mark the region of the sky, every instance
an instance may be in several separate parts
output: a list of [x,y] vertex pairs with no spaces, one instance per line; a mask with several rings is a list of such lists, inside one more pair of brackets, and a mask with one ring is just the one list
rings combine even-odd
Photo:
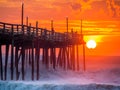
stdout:
[[68,17],[69,26],[69,30],[70,32],[72,28],[75,31],[80,32],[81,22],[81,18],[82,20],[82,27],[83,33],[85,36],[84,38],[86,42],[91,39],[95,40],[97,44],[97,46],[96,48],[91,50],[91,49],[86,48],[86,51],[87,55],[116,55],[114,56],[120,55],[120,38],[119,40],[120,34],[120,0],[0,0],[0,12],[1,12],[0,16],[0,20],[1,22],[16,23],[21,23],[21,9],[22,1],[24,4],[24,12],[25,10],[24,17],[24,24],[26,24],[26,17],[30,18],[29,19],[29,23],[32,23],[33,27],[34,26],[36,21],[40,22],[39,23],[39,27],[50,29],[51,28],[50,26],[51,20],[54,20],[54,27],[55,31],[60,32],[66,32],[66,17]]

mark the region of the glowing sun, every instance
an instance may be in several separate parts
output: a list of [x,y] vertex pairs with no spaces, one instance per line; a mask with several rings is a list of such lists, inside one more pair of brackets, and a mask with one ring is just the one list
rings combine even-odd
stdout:
[[86,46],[90,49],[94,49],[96,46],[96,42],[93,40],[89,40],[86,45],[88,45]]

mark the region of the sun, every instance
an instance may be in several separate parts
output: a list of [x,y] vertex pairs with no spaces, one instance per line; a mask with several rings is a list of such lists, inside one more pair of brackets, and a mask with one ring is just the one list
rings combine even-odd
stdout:
[[96,48],[96,42],[93,40],[89,40],[86,45],[89,49],[93,49]]

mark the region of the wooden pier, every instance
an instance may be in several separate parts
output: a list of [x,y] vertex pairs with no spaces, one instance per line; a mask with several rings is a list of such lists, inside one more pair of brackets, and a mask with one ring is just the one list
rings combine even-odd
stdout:
[[[7,80],[7,76],[8,69],[11,69],[10,70],[10,74],[11,80],[19,80],[19,76],[21,75],[22,76],[22,80],[25,80],[25,68],[26,62],[31,68],[31,80],[39,80],[40,78],[40,64],[42,60],[42,63],[47,69],[51,68],[56,69],[59,67],[60,69],[60,67],[66,70],[79,70],[80,66],[79,63],[80,63],[78,46],[84,43],[83,38],[83,36],[74,32],[68,32],[64,33],[54,32],[54,30],[49,30],[41,28],[38,27],[38,22],[36,22],[36,27],[32,27],[31,25],[27,26],[28,25],[12,24],[0,22],[0,79],[3,80]],[[10,68],[9,68],[8,67],[8,59],[10,55]],[[2,48],[2,46],[5,46],[5,53],[3,53]],[[55,54],[59,53],[58,54],[58,55]],[[5,58],[2,57],[5,56]]]

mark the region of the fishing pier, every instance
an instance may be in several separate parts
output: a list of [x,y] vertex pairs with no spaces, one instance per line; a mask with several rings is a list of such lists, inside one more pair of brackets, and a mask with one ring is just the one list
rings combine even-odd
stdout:
[[[7,73],[9,68],[10,70],[10,75],[9,75],[11,80],[19,80],[19,76],[21,75],[22,80],[25,80],[25,64],[28,64],[31,68],[31,80],[39,80],[40,78],[40,65],[41,61],[42,63],[47,69],[50,68],[56,69],[59,67],[63,68],[65,70],[79,70],[80,66],[79,53],[78,46],[84,43],[82,34],[79,34],[74,32],[70,32],[62,33],[56,32],[52,29],[53,30],[49,30],[41,28],[38,27],[38,22],[36,22],[36,27],[32,27],[31,25],[13,24],[8,23],[0,22],[0,79],[3,80],[7,80]],[[4,51],[2,50],[2,46],[5,46]],[[10,65],[8,65],[8,61],[10,61]],[[36,74],[36,75],[34,74],[35,72]],[[4,55],[4,59],[3,57]],[[9,57],[10,55],[10,59]]]

